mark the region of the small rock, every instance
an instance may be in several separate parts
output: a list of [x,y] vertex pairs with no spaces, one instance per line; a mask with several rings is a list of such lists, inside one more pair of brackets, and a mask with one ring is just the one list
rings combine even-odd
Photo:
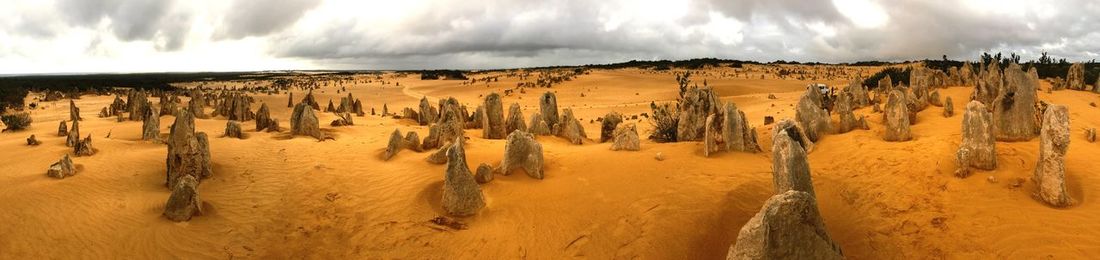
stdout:
[[51,165],[47,172],[47,176],[60,179],[75,175],[76,171],[70,157],[66,153],[62,159],[55,163]]
[[657,152],[655,156],[655,159],[658,161],[663,161],[665,158],[662,152]]
[[483,163],[478,166],[475,176],[476,181],[481,184],[488,183],[492,181],[494,177],[493,175],[491,166],[485,163]]

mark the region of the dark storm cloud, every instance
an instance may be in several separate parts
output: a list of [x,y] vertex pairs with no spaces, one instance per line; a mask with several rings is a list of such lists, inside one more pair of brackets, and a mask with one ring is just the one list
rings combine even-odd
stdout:
[[[15,36],[20,48],[7,46],[6,53],[34,53],[31,49],[75,34],[72,27],[96,30],[81,47],[89,57],[128,53],[117,42],[148,41],[157,51],[179,51],[184,54],[206,54],[217,45],[256,47],[244,56],[286,60],[322,67],[357,69],[490,68],[619,62],[628,60],[677,59],[712,57],[765,61],[784,60],[838,62],[869,60],[896,61],[931,58],[976,59],[981,52],[1015,52],[1030,60],[1044,52],[1073,61],[1090,60],[1100,55],[1100,2],[1091,0],[1033,1],[819,0],[502,0],[344,1],[324,0],[235,0],[226,3],[215,0],[59,0],[53,1],[17,0],[0,24],[1,35]],[[872,8],[856,9],[838,8],[833,2],[843,4],[871,2]],[[189,49],[188,42],[196,42],[199,47]]]
[[71,26],[94,28],[102,21],[109,20],[112,33],[121,40],[125,41],[146,40],[155,40],[161,42],[156,47],[161,50],[177,50],[182,47],[185,38],[190,29],[191,20],[189,14],[174,11],[175,1],[167,0],[163,1],[157,0],[59,0],[56,4],[62,18]]
[[[1044,10],[1025,10],[1020,14],[1001,14],[994,5],[987,11],[975,11],[950,2],[909,0],[879,2],[889,20],[880,27],[864,28],[855,24],[837,10],[831,1],[767,0],[748,0],[730,1],[708,0],[691,3],[687,14],[669,24],[644,24],[647,28],[629,28],[640,24],[625,23],[621,28],[605,29],[607,14],[616,10],[601,10],[601,1],[555,1],[551,3],[528,1],[505,1],[456,4],[444,2],[410,16],[399,28],[371,28],[352,22],[318,30],[308,34],[279,36],[272,50],[276,55],[342,63],[366,62],[375,65],[458,66],[490,63],[480,59],[507,61],[527,61],[532,57],[552,61],[613,62],[630,59],[713,57],[756,59],[768,61],[777,59],[815,61],[900,60],[938,58],[943,55],[964,59],[975,59],[982,50],[1022,52],[1028,58],[1036,56],[1045,44],[1056,44],[1067,38],[1065,46],[1046,49],[1053,54],[1079,60],[1100,48],[1095,41],[1081,41],[1096,38],[1098,4],[1093,1],[1059,1],[1043,2]],[[705,35],[685,33],[685,28],[709,22],[711,11],[744,23],[742,30],[743,40],[735,44],[725,45],[704,41]],[[535,9],[543,19],[533,22],[519,18]],[[813,28],[813,23],[831,30],[833,34],[823,34]],[[408,60],[424,61],[424,65],[408,64]]]
[[321,0],[288,0],[275,2],[266,0],[236,0],[226,15],[222,24],[223,26],[219,36],[232,39],[237,39],[250,36],[263,36],[283,29],[297,21],[308,11],[320,4]]

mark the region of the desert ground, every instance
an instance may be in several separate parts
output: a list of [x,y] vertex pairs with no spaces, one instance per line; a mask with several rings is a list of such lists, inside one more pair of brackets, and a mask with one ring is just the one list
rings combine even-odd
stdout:
[[[667,103],[678,98],[675,74],[683,70],[595,69],[566,82],[502,95],[524,80],[503,71],[468,75],[473,79],[496,77],[493,81],[423,80],[416,74],[394,72],[351,76],[353,80],[329,81],[312,92],[322,107],[350,93],[362,101],[367,115],[354,118],[354,126],[329,126],[336,114],[316,111],[327,140],[254,130],[253,122],[243,122],[245,139],[223,137],[227,118],[196,119],[196,131],[208,133],[213,173],[198,189],[204,212],[188,221],[174,222],[161,216],[171,191],[165,187],[166,144],[142,139],[142,122],[96,117],[115,97],[86,95],[74,101],[82,110],[81,133],[93,137],[98,154],[73,158],[79,173],[61,180],[45,176],[48,167],[73,149],[65,147],[66,137],[57,135],[58,122],[69,119],[69,99],[41,103],[30,112],[34,122],[28,129],[0,135],[0,257],[12,259],[90,258],[95,259],[372,258],[437,259],[724,259],[742,228],[772,195],[772,124],[765,125],[763,117],[794,118],[796,104],[809,83],[823,83],[843,88],[856,73],[865,77],[882,68],[868,67],[844,68],[846,73],[780,77],[765,67],[697,69],[691,84],[711,86],[724,101],[736,103],[758,135],[762,152],[726,152],[704,157],[702,142],[659,143],[645,138],[652,129],[648,116],[630,117],[650,112],[650,103]],[[1038,100],[1070,107],[1071,141],[1064,161],[1069,194],[1078,202],[1066,208],[1053,208],[1033,198],[1036,187],[1030,180],[1017,187],[1012,182],[1031,179],[1039,157],[1040,138],[1019,142],[996,142],[997,169],[959,178],[954,175],[956,150],[960,146],[963,112],[974,86],[949,86],[937,91],[952,98],[956,115],[944,118],[942,107],[931,106],[918,114],[918,123],[912,125],[913,141],[883,142],[883,118],[869,106],[854,110],[857,115],[866,115],[870,129],[823,136],[807,154],[819,210],[830,236],[849,259],[1088,259],[1100,252],[1100,208],[1095,191],[1100,191],[1100,144],[1085,141],[1084,129],[1100,127],[1100,95],[1085,91],[1038,91]],[[468,226],[460,231],[431,223],[432,218],[448,215],[439,204],[446,166],[424,161],[434,151],[403,150],[387,161],[380,158],[394,129],[428,136],[428,127],[411,120],[371,114],[386,105],[390,113],[417,107],[423,97],[434,106],[440,98],[454,97],[473,110],[489,92],[501,93],[504,106],[520,103],[526,119],[539,110],[539,96],[548,91],[556,94],[559,108],[573,108],[589,138],[579,146],[557,136],[536,136],[544,151],[544,180],[520,174],[496,175],[494,181],[480,185],[487,204],[476,216],[455,218]],[[638,125],[641,151],[610,151],[610,143],[600,143],[600,117],[614,110]],[[481,129],[466,129],[466,159],[471,169],[482,163],[500,164],[507,140],[483,139]],[[265,102],[286,129],[291,113],[286,92],[253,94],[252,112]],[[208,82],[183,84],[177,87],[235,88],[259,82]],[[161,116],[160,135],[167,138],[174,116]],[[43,144],[29,147],[24,140],[33,133]],[[307,91],[291,88],[296,104]],[[41,92],[27,97],[27,103],[36,102]]]

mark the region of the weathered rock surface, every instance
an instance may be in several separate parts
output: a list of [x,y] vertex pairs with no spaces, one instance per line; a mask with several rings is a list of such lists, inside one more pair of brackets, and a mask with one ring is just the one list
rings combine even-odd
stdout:
[[891,94],[886,104],[884,113],[885,123],[885,127],[884,140],[894,142],[911,140],[912,136],[910,130],[909,113],[904,94],[900,91],[895,90]]
[[806,138],[803,130],[799,128],[798,124],[789,119],[783,119],[777,123],[773,128],[773,147],[776,138],[780,135],[787,135],[792,140],[800,145],[805,153],[811,153],[814,147],[814,143]]
[[561,129],[558,135],[567,139],[574,144],[582,144],[583,140],[587,138],[587,136],[581,123],[573,114],[572,109],[568,108],[562,109],[562,117],[560,121]]
[[[542,117],[541,118],[550,130],[550,134],[557,134],[559,121],[559,115],[556,96],[553,92],[545,92],[540,98],[540,109],[539,113]],[[536,126],[532,123],[532,127]]]
[[47,172],[47,176],[55,178],[62,179],[76,174],[76,170],[72,161],[68,154],[63,155],[62,159],[55,163],[51,165]]
[[416,152],[422,152],[420,139],[418,133],[414,131],[409,131],[403,140],[403,147],[412,150]]
[[67,146],[71,147],[75,147],[80,141],[79,121],[73,121],[73,122],[69,131],[67,132],[66,145]]
[[180,178],[186,176],[191,176],[196,180],[200,180],[205,177],[212,176],[212,170],[210,157],[209,143],[204,132],[195,132],[194,119],[188,110],[179,110],[175,122],[171,128],[167,142],[168,146],[168,151],[166,161],[167,168],[166,183],[167,187],[175,187]]
[[80,115],[80,109],[76,106],[74,101],[70,99],[70,121],[78,121],[82,120],[81,116]]
[[817,142],[822,137],[829,132],[830,118],[827,111],[822,108],[822,101],[820,93],[816,88],[808,88],[801,97],[797,105],[796,114],[795,118],[810,141]]
[[1083,63],[1073,63],[1067,72],[1066,81],[1066,87],[1072,90],[1086,90],[1084,75],[1085,76]]
[[262,131],[266,129],[271,126],[271,120],[272,120],[269,109],[266,103],[261,103],[260,107],[255,113],[255,131]]
[[94,155],[98,150],[93,147],[92,142],[91,136],[90,134],[83,139],[79,140],[77,144],[74,147],[74,154],[77,156],[89,156]]
[[848,93],[841,93],[838,98],[835,104],[836,106],[836,111],[839,117],[839,122],[838,133],[846,133],[855,129],[859,126],[852,107],[852,99]]
[[475,178],[478,183],[482,184],[491,182],[494,178],[491,166],[487,164],[483,163],[478,166],[476,171]]
[[437,117],[438,113],[433,106],[429,102],[426,97],[422,97],[419,103],[419,111],[417,120],[420,125],[427,125],[430,123],[437,121]]
[[943,114],[944,117],[952,117],[954,114],[953,108],[953,104],[952,100],[950,96],[949,96],[945,98],[945,100],[943,106],[944,107]]
[[227,137],[240,139],[243,138],[243,135],[240,123],[236,121],[230,120],[231,121],[227,121],[227,122],[224,135]]
[[712,89],[708,87],[700,88],[692,87],[685,92],[680,104],[681,106],[676,127],[676,141],[700,141],[705,137],[706,119],[708,115],[718,113],[720,106],[719,99]]
[[175,222],[188,221],[193,217],[202,213],[201,202],[197,193],[198,180],[192,176],[188,175],[180,178],[180,180],[173,186],[171,195],[165,205],[163,216]]
[[1000,95],[994,101],[993,109],[994,129],[994,135],[998,141],[1027,141],[1037,136],[1039,128],[1038,122],[1035,120],[1037,113],[1035,104],[1037,100],[1036,93],[1038,82],[1030,79],[1028,75],[1023,72],[1018,64],[1010,64],[1004,71],[1005,84]]
[[635,123],[622,123],[617,125],[613,135],[613,141],[610,150],[615,151],[623,150],[626,151],[636,151],[640,150],[640,142]]
[[32,134],[26,139],[27,143],[27,145],[32,146],[36,146],[41,144],[41,142],[36,139],[35,135]]
[[477,214],[481,209],[485,207],[485,201],[482,192],[473,175],[470,171],[467,165],[462,140],[455,140],[454,144],[448,151],[448,159],[443,186],[442,199],[442,206],[449,214],[457,216],[469,216]]
[[435,152],[428,156],[425,160],[430,163],[437,164],[445,164],[447,161],[447,153],[453,144],[448,142]]
[[[791,190],[806,192],[811,195],[815,194],[811,178],[809,166],[806,153],[802,146],[792,138],[789,132],[786,134],[779,134],[775,136],[772,147],[773,159],[773,182],[776,193],[780,194],[786,191]],[[791,131],[790,128],[785,131]]]
[[529,177],[539,179],[543,179],[543,153],[542,146],[535,140],[532,134],[521,131],[517,131],[509,134],[505,148],[504,159],[502,160],[500,168],[503,175],[510,175],[514,170],[523,169]]
[[388,161],[399,152],[402,150],[405,142],[399,129],[395,129],[390,136],[387,147],[381,159]]
[[535,135],[539,135],[543,136],[547,135],[551,135],[551,131],[549,127],[546,122],[543,118],[541,114],[535,113],[537,114],[532,115],[528,130],[531,133]]
[[142,129],[142,140],[156,140],[160,139],[160,123],[159,119],[160,115],[159,111],[155,111],[151,106],[146,106]]
[[526,132],[527,128],[520,105],[517,103],[513,103],[509,108],[509,112],[507,117],[505,121],[505,134],[508,135],[515,131],[522,131]]
[[611,111],[604,116],[601,122],[601,132],[600,141],[601,143],[606,142],[612,140],[614,132],[618,124],[623,123],[623,118],[621,114],[615,111]]
[[63,120],[59,122],[58,132],[57,135],[60,136],[67,136],[68,134],[68,127],[66,123],[67,122]]
[[1090,128],[1085,130],[1085,139],[1089,142],[1091,143],[1096,141],[1096,129],[1094,128]]
[[311,136],[319,140],[323,140],[323,136],[320,130],[318,119],[308,104],[303,102],[296,105],[291,117],[291,135],[300,135]]
[[500,95],[496,93],[491,93],[485,97],[484,102],[485,113],[482,128],[483,126],[483,138],[488,139],[502,139],[506,137],[504,119],[504,113]]
[[741,228],[737,240],[728,252],[727,259],[844,259],[842,251],[836,243],[832,241],[822,220],[813,194],[794,190],[788,190],[771,197],[765,203],[761,210]]
[[1067,192],[1064,160],[1070,141],[1070,125],[1067,107],[1060,105],[1052,105],[1046,109],[1040,136],[1040,144],[1039,159],[1032,179],[1038,188],[1035,195],[1040,200],[1054,207],[1065,207],[1076,203]]
[[955,174],[959,177],[965,177],[969,176],[971,167],[984,170],[993,170],[997,167],[996,152],[995,146],[996,142],[992,132],[992,115],[983,103],[976,101],[971,101],[967,105],[962,124],[962,135],[963,139],[959,149],[956,154],[956,169]]

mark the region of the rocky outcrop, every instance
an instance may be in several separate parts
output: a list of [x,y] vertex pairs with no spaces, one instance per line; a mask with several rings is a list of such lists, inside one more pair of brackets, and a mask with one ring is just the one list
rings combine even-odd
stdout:
[[67,136],[68,134],[68,127],[66,123],[67,122],[63,120],[59,122],[59,125],[57,135],[60,136]]
[[863,80],[858,77],[851,79],[848,86],[843,91],[850,94],[850,104],[852,108],[859,108],[868,106],[871,103],[869,98],[867,89],[862,85]]
[[79,121],[73,121],[73,122],[70,129],[67,133],[66,144],[66,146],[73,147],[74,147],[78,144],[80,140]]
[[76,174],[76,170],[72,161],[68,154],[63,155],[62,159],[55,163],[51,165],[47,172],[47,176],[54,178],[62,179]]
[[291,117],[291,135],[302,135],[314,137],[319,140],[323,140],[323,136],[320,130],[318,119],[308,104],[303,102],[296,105]]
[[622,150],[627,151],[636,151],[640,150],[640,142],[635,123],[622,123],[617,125],[613,133],[611,149],[613,151],[618,151]]
[[853,111],[852,99],[848,93],[841,93],[835,103],[836,111],[839,117],[838,133],[846,133],[859,127],[856,117]]
[[433,106],[429,102],[426,97],[422,97],[419,103],[419,111],[417,120],[420,125],[427,125],[430,123],[437,121],[437,117],[438,113]]
[[387,147],[382,157],[383,160],[388,161],[399,152],[402,150],[405,142],[399,129],[395,129],[390,136]]
[[773,196],[767,200],[761,210],[741,228],[735,243],[728,252],[727,259],[844,259],[842,251],[838,245],[831,239],[821,217],[813,194],[792,190],[788,190]]
[[312,89],[311,89],[307,92],[306,96],[302,99],[300,103],[303,103],[314,110],[321,110],[319,103],[318,104],[316,100],[312,94]]
[[1066,80],[1066,87],[1072,90],[1086,90],[1084,67],[1083,63],[1073,63],[1070,67],[1067,73]]
[[428,156],[425,160],[430,163],[437,164],[445,164],[447,161],[447,153],[453,144],[449,142],[445,143],[440,149]]
[[568,108],[562,109],[562,117],[560,120],[561,129],[558,134],[560,136],[567,139],[574,144],[582,144],[587,137],[582,124],[573,114],[572,109]]
[[517,131],[509,134],[505,148],[504,158],[501,163],[500,172],[504,175],[510,175],[515,169],[523,169],[529,177],[539,179],[543,179],[543,153],[542,146],[535,140],[532,134],[521,131]]
[[700,88],[692,87],[685,92],[680,103],[680,110],[676,127],[676,133],[677,141],[699,141],[703,139],[705,135],[705,120],[708,115],[717,113],[720,108],[719,99],[712,89],[708,87]]
[[26,140],[27,145],[32,146],[36,146],[41,144],[41,142],[37,140],[35,135],[31,134]]
[[502,139],[506,137],[505,131],[504,116],[503,108],[500,95],[496,93],[491,93],[484,98],[485,117],[482,124],[483,132],[483,138],[488,139]]
[[998,141],[1027,141],[1037,136],[1039,128],[1038,122],[1035,120],[1037,113],[1035,104],[1037,100],[1036,91],[1038,82],[1030,79],[1028,75],[1023,72],[1017,64],[1011,64],[1004,71],[1005,86],[1000,95],[993,102],[994,135]]
[[206,117],[204,110],[203,103],[201,99],[192,98],[188,104],[188,110],[191,115],[195,118],[201,119],[205,119]]
[[448,159],[443,186],[442,199],[442,207],[449,214],[457,216],[469,216],[477,214],[481,209],[485,207],[485,201],[482,192],[473,175],[470,171],[467,165],[462,140],[455,140],[454,145],[447,151]]
[[528,132],[529,132],[535,135],[539,135],[543,136],[547,135],[551,135],[551,131],[549,127],[546,122],[540,114],[536,113],[536,114],[532,115],[530,123],[528,126]]
[[240,122],[229,120],[231,121],[227,121],[227,122],[224,135],[227,137],[234,138],[242,139],[243,135]]
[[615,111],[611,111],[604,116],[601,121],[601,132],[600,141],[601,143],[606,142],[612,140],[614,132],[618,124],[623,123],[623,118],[621,114]]
[[429,126],[429,135],[423,139],[422,149],[433,149],[441,146],[446,142],[454,140],[460,140],[464,142],[464,128],[462,112],[458,107],[458,102],[453,98],[448,98],[441,112],[440,121]]
[[414,131],[409,131],[403,140],[403,144],[402,145],[404,148],[412,150],[416,152],[420,152],[422,151],[420,139],[418,134]]
[[508,135],[515,131],[522,131],[526,132],[527,128],[520,105],[517,103],[513,103],[509,108],[509,112],[507,117],[505,121],[505,134]]
[[172,191],[170,196],[165,205],[163,216],[175,222],[188,221],[194,216],[202,214],[202,204],[197,193],[198,180],[193,176],[188,175],[180,178],[178,182],[172,186]]
[[70,121],[78,121],[82,120],[81,116],[80,115],[80,109],[76,106],[74,101],[70,99]]
[[79,141],[74,147],[74,155],[79,157],[80,156],[89,156],[94,155],[98,150],[93,147],[92,142],[91,136],[90,134]]
[[944,108],[943,112],[943,116],[948,118],[953,116],[954,115],[953,108],[953,102],[950,96],[946,96],[943,106]]
[[255,131],[262,131],[266,129],[271,126],[271,120],[272,120],[269,109],[266,103],[261,103],[260,107],[255,113]]
[[805,153],[811,153],[814,147],[814,143],[806,138],[803,130],[793,121],[789,119],[783,119],[777,123],[773,128],[773,147],[776,138],[780,135],[786,135],[786,136],[800,145]]
[[166,183],[167,187],[175,187],[179,179],[185,176],[191,176],[196,180],[200,180],[206,177],[212,176],[211,158],[210,154],[209,143],[205,133],[199,132],[195,132],[194,119],[188,110],[179,110],[175,121],[171,128],[167,142],[168,146],[168,151],[166,161],[167,168]]
[[[540,106],[539,114],[542,116],[541,118],[550,130],[550,134],[556,134],[559,128],[559,115],[557,102],[555,94],[551,92],[545,92],[540,98],[539,102]],[[535,128],[535,123],[530,126]]]
[[705,132],[703,140],[703,153],[704,157],[708,157],[711,155],[723,150],[724,147],[719,147],[719,142],[724,143],[724,139],[721,132],[721,122],[716,120],[718,114],[712,114],[707,116],[704,122],[705,128]]
[[475,175],[475,179],[479,184],[483,184],[491,182],[494,178],[491,166],[487,164],[483,163],[478,166]]
[[144,119],[144,112],[147,106],[151,106],[150,102],[148,101],[146,93],[142,90],[135,91],[131,91],[128,96],[127,103],[127,111],[129,114],[129,121],[139,121]]
[[995,140],[992,131],[992,115],[983,103],[976,101],[971,101],[967,105],[962,124],[962,134],[963,140],[956,154],[956,167],[955,176],[962,178],[969,176],[971,167],[984,170],[994,170],[997,166]]
[[816,142],[829,132],[830,118],[827,111],[823,109],[821,96],[819,91],[814,86],[806,90],[802,95],[796,107],[796,120],[804,131],[810,141]]
[[151,106],[146,106],[142,129],[142,140],[160,140],[160,130],[159,111],[155,111]]
[[942,107],[945,105],[944,104],[938,90],[934,91],[932,91],[929,95],[928,101],[930,105],[936,106],[938,107]]
[[1092,143],[1096,141],[1096,134],[1097,136],[1096,129],[1094,128],[1090,128],[1085,130],[1085,138],[1088,142]]
[[[806,192],[812,195],[815,194],[811,180],[809,164],[808,164],[806,152],[803,148],[792,136],[790,132],[786,134],[779,134],[775,136],[772,144],[773,172],[773,182],[776,193],[782,193],[786,191],[791,190]],[[792,131],[790,128],[784,131]]]
[[910,129],[909,114],[905,96],[901,91],[896,90],[891,93],[885,107],[884,115],[885,121],[885,127],[884,140],[894,142],[911,140],[912,137]]
[[350,126],[354,125],[354,118],[350,112],[346,111],[342,112],[333,112],[338,117],[329,124],[332,126],[338,127],[341,126]]
[[1035,194],[1038,199],[1054,207],[1065,207],[1076,203],[1067,192],[1064,160],[1070,141],[1070,124],[1067,107],[1060,105],[1050,105],[1044,114],[1043,125],[1041,129],[1039,159],[1032,179],[1038,189]]

